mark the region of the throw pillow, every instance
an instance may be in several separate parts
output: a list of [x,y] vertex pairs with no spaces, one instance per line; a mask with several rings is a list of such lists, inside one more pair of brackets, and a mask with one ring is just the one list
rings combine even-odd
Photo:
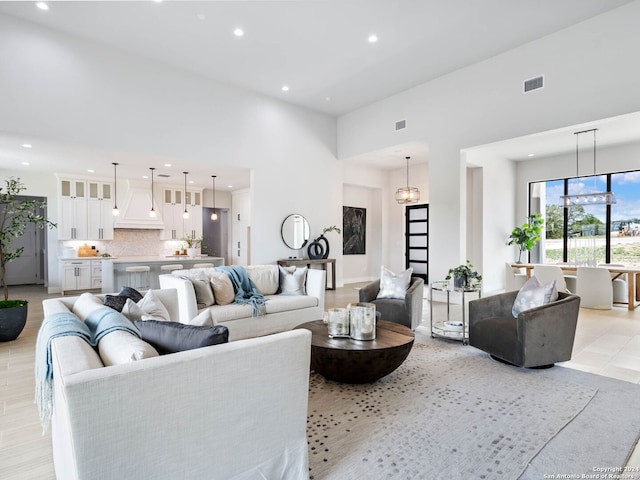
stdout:
[[235,299],[235,292],[230,279],[225,273],[213,270],[210,275],[210,279],[217,305],[227,305],[233,303]]
[[137,320],[141,320],[143,315],[145,315],[145,313],[132,299],[128,298],[121,312],[122,314],[132,322]]
[[127,300],[130,299],[134,302],[138,302],[143,298],[142,294],[135,289],[131,287],[124,287],[117,296],[111,295],[105,295],[104,301],[104,305],[114,309],[119,312],[122,312]]
[[409,287],[413,270],[412,267],[398,274],[396,274],[383,266],[381,268],[380,288],[376,298],[381,299],[404,299],[406,292]]
[[140,301],[143,297],[143,296],[140,292],[135,289],[131,287],[123,287],[123,288],[118,295],[124,297],[129,298],[134,302],[136,303]]
[[277,265],[256,265],[244,267],[248,276],[253,282],[259,292],[264,295],[272,295],[277,293],[279,286],[279,270]]
[[189,325],[200,326],[213,326],[217,324],[212,318],[211,313],[211,309],[206,309],[201,312],[189,322]]
[[279,293],[282,295],[306,295],[305,285],[307,272],[307,267],[300,268],[292,267],[285,267],[279,266]]
[[215,302],[214,293],[208,277],[204,272],[200,271],[189,275],[179,275],[180,278],[188,279],[192,282],[194,289],[198,308],[204,308],[213,305]]
[[512,309],[513,318],[517,318],[520,312],[527,310],[549,303],[554,300],[554,292],[557,299],[556,281],[554,280],[546,284],[542,285],[537,277],[533,276],[527,281],[519,291],[514,302]]
[[175,322],[138,321],[134,323],[140,331],[142,338],[152,344],[161,354],[165,354],[209,346],[228,342],[228,331],[227,327],[220,325],[209,327],[187,325]]
[[112,295],[106,294],[104,300],[104,305],[113,309],[121,313],[128,299],[127,297],[116,295]]
[[118,330],[105,335],[100,341],[98,345],[98,349],[100,357],[105,366],[117,365],[130,362],[158,356],[158,351],[150,344],[126,331]]
[[142,320],[155,320],[169,322],[170,320],[168,310],[150,289],[141,300],[136,304],[144,313],[141,317]]
[[93,311],[99,308],[104,308],[103,302],[100,298],[89,292],[84,292],[74,303],[72,309],[72,313],[76,315],[80,319],[84,321]]

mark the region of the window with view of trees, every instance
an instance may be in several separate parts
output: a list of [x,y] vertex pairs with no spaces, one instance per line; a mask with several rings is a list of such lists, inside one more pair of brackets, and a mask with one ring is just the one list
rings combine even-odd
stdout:
[[[566,262],[578,265],[596,265],[604,263],[617,263],[629,266],[640,266],[640,171],[626,172],[603,175],[536,182],[530,185],[530,213],[542,213],[545,219],[545,229],[536,261],[553,264]],[[594,191],[606,191],[608,181],[616,197],[616,203],[610,206],[602,205],[582,205],[565,208],[561,205],[560,197],[566,193],[571,194],[586,193]]]

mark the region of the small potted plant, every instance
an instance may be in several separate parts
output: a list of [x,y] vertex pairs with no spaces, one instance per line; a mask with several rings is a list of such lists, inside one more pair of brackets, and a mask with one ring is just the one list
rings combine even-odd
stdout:
[[454,281],[454,288],[462,288],[466,289],[470,288],[474,288],[478,286],[482,280],[482,276],[477,271],[473,270],[473,266],[468,259],[466,263],[450,269],[444,280],[449,281],[452,277]]
[[519,249],[518,259],[516,263],[522,263],[521,259],[523,252],[532,250],[536,244],[541,240],[541,234],[544,222],[544,220],[540,214],[533,214],[528,217],[528,221],[521,226],[514,228],[508,238],[507,245],[517,245]]
[[27,300],[9,300],[8,286],[6,276],[6,265],[10,262],[17,259],[22,255],[23,247],[16,247],[12,245],[13,240],[22,236],[28,223],[34,223],[39,229],[47,226],[51,228],[57,226],[43,216],[36,213],[38,208],[42,208],[47,204],[34,200],[29,200],[19,197],[20,193],[26,189],[19,178],[11,177],[5,179],[5,188],[0,187],[0,277],[4,299],[0,301],[0,341],[8,341],[15,340],[21,333],[26,323],[28,304]]
[[193,238],[191,237],[185,237],[181,240],[187,245],[186,251],[188,256],[193,258],[201,253],[201,247],[203,240],[203,236]]

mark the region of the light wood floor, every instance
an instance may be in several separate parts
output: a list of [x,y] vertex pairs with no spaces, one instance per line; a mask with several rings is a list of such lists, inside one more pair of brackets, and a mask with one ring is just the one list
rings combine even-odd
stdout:
[[[42,433],[34,400],[34,352],[36,336],[43,316],[41,301],[45,298],[59,296],[46,294],[42,287],[17,287],[11,289],[11,298],[26,298],[29,302],[29,314],[26,328],[16,341],[0,343],[0,479],[14,480],[55,480],[52,459],[50,432]],[[572,361],[563,365],[640,384],[640,309],[633,312],[617,307],[610,311],[581,310]],[[326,293],[326,308],[339,307],[358,300],[358,283]],[[640,447],[630,459],[629,465],[640,466]],[[429,327],[429,305],[425,299],[423,326]],[[444,314],[444,306],[437,305],[438,315]],[[457,314],[455,304],[452,308],[452,315]]]

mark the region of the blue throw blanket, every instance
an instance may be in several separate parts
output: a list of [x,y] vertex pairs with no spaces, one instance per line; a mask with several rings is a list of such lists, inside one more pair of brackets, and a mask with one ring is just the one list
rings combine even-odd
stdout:
[[57,337],[73,335],[78,336],[94,347],[106,334],[118,330],[127,331],[140,338],[139,330],[125,317],[120,313],[108,307],[96,309],[83,323],[77,316],[70,312],[62,312],[49,315],[44,319],[37,336],[35,358],[35,374],[36,386],[35,399],[38,406],[43,432],[48,427],[53,409],[53,371],[51,347],[52,340]]
[[265,297],[258,291],[255,285],[248,276],[245,269],[241,266],[218,266],[216,270],[223,272],[229,277],[233,285],[235,293],[235,303],[244,304],[250,304],[252,307],[252,316],[266,315],[266,309],[265,305],[266,301]]

